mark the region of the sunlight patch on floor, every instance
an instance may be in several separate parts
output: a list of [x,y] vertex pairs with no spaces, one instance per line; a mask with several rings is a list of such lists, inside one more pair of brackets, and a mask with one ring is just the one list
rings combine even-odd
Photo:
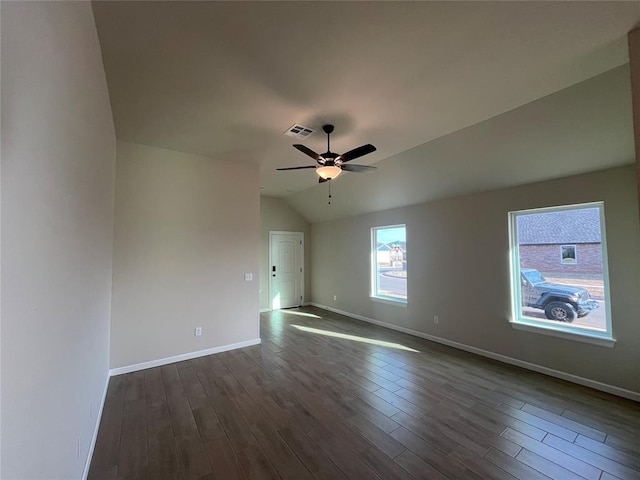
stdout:
[[303,331],[327,336],[355,341],[380,346],[388,347],[418,353],[419,351],[402,345],[397,343],[389,342],[346,334],[313,328],[299,325],[290,325],[302,331]]

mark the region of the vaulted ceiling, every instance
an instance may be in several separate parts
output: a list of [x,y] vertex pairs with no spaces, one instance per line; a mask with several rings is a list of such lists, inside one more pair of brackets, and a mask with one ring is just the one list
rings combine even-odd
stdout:
[[[260,166],[262,195],[282,196],[312,222],[481,190],[520,184],[634,162],[626,33],[640,22],[640,2],[165,2],[93,1],[118,139],[236,162],[250,162]],[[294,122],[318,129],[325,123],[333,123],[332,150],[340,153],[365,143],[373,143],[379,150],[356,161],[380,167],[371,174],[345,173],[331,183],[337,198],[330,207],[326,205],[326,185],[318,185],[314,171],[275,172],[276,167],[304,165],[314,162],[290,146],[300,142],[319,152],[325,151],[326,140],[321,131],[302,141],[282,135]]]

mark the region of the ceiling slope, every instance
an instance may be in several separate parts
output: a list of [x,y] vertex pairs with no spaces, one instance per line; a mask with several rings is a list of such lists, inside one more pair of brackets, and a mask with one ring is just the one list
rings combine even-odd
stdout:
[[[368,142],[379,149],[361,162],[373,164],[483,121],[627,63],[626,33],[640,21],[640,2],[280,2],[96,1],[92,2],[108,84],[118,139],[236,162],[248,162],[260,165],[263,195],[284,196],[317,186],[317,179],[312,171],[276,172],[275,168],[306,164],[306,158],[290,146],[297,142],[282,134],[293,122],[319,129],[324,122],[336,125],[331,147],[340,153]],[[325,140],[320,132],[302,142],[315,151],[324,151]],[[335,186],[355,175],[347,173],[335,181]],[[456,170],[467,171],[462,163]]]
[[328,188],[325,184],[289,196],[285,200],[310,222],[317,222],[477,192],[541,181],[633,163],[635,159],[633,134],[629,67],[625,65],[546,97],[488,120],[432,141],[379,162],[375,173],[364,175],[342,175],[332,183],[332,203],[327,205]]

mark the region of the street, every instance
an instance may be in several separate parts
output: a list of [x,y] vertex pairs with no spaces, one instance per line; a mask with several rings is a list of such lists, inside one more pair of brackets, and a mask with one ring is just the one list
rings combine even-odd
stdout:
[[[570,325],[587,327],[602,330],[606,330],[606,311],[605,302],[602,300],[598,300],[599,308],[580,318],[576,318]],[[536,319],[546,319],[545,315],[543,310],[535,309],[523,306],[522,311],[523,316],[524,316]]]
[[407,299],[407,281],[406,277],[392,276],[384,273],[387,272],[394,272],[403,273],[405,272],[390,269],[382,270],[382,268],[378,276],[378,290],[380,294]]

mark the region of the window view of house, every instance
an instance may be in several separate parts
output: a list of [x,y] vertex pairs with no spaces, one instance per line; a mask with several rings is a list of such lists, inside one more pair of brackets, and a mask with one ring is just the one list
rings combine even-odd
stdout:
[[406,225],[397,225],[396,226],[376,227],[372,229],[372,297],[407,303],[407,256]]
[[606,267],[606,252],[604,240],[603,206],[600,202],[593,204],[532,210],[511,213],[511,220],[514,296],[514,321],[541,326],[566,327],[578,332],[611,335],[611,329],[606,307],[608,303]]

